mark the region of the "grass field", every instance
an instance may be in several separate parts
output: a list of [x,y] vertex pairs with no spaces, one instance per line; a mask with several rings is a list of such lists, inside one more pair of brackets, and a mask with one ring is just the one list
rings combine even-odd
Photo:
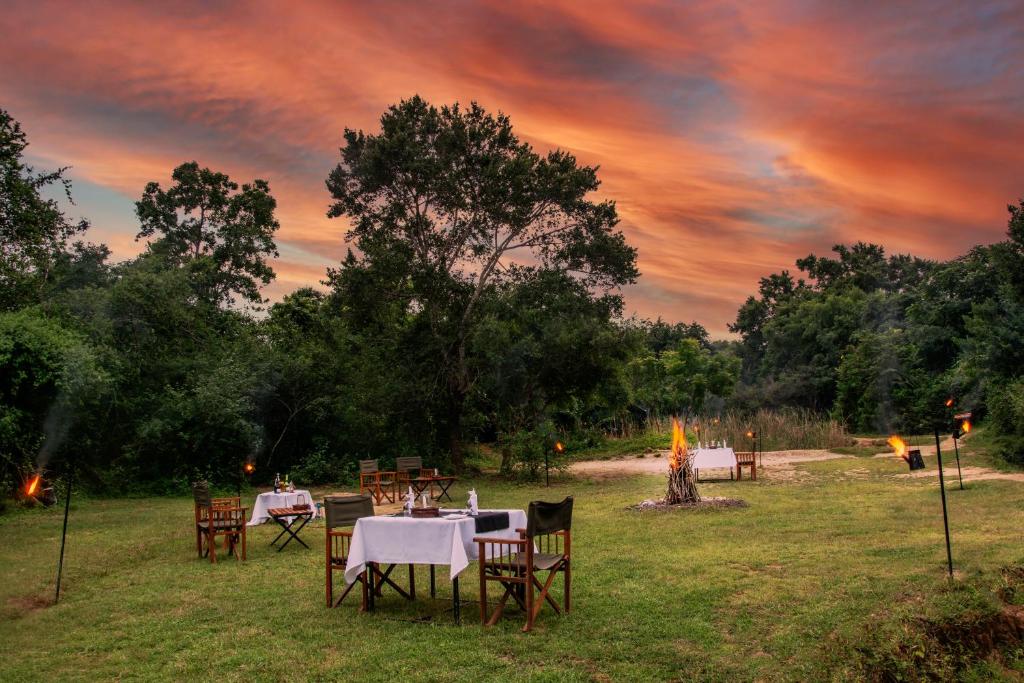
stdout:
[[[470,485],[477,486],[483,506],[525,507],[529,500],[574,494],[574,613],[564,618],[545,610],[534,633],[523,635],[516,611],[488,631],[476,624],[477,604],[464,605],[464,626],[453,625],[446,601],[407,603],[392,595],[372,614],[357,614],[355,601],[329,611],[323,605],[323,526],[306,527],[312,551],[290,546],[281,554],[267,546],[274,529],[268,525],[251,530],[249,562],[224,561],[215,566],[194,557],[190,501],[184,498],[78,499],[72,506],[63,598],[57,606],[48,605],[59,542],[61,510],[12,511],[0,518],[0,651],[2,680],[182,679],[204,677],[228,680],[508,680],[512,681],[661,680],[820,680],[861,678],[861,651],[898,618],[957,608],[958,590],[947,588],[939,495],[934,481],[899,477],[906,469],[889,459],[845,458],[797,465],[796,477],[702,484],[703,495],[742,497],[750,507],[698,512],[638,513],[626,506],[664,493],[662,476],[560,481],[550,489],[481,479],[458,488],[457,500]],[[1020,561],[1024,516],[1024,483],[980,480],[948,495],[959,586],[990,585],[1000,568]],[[1018,660],[1004,657],[999,664],[983,662],[959,673],[979,680],[1011,672]],[[474,564],[463,582],[463,599],[475,599]]]

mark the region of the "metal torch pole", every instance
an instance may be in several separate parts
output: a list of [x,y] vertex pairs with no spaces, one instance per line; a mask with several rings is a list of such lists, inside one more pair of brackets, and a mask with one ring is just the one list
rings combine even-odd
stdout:
[[958,440],[955,434],[953,436],[958,472],[959,481],[960,485],[960,490],[964,490],[959,454],[958,445]]
[[74,468],[69,468],[68,482],[65,505],[61,542],[61,546],[57,571],[55,595],[55,605],[59,599],[65,548],[69,511],[73,480]]
[[940,440],[938,428],[934,431],[935,437],[939,476],[945,536],[949,577],[953,578],[953,562],[952,560],[947,508],[944,483],[942,459],[940,445]]

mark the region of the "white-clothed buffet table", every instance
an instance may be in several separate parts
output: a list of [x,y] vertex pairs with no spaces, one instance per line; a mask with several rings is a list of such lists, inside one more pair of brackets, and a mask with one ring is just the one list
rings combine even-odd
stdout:
[[472,540],[477,536],[516,539],[518,535],[515,530],[526,527],[527,519],[523,510],[480,510],[481,515],[488,512],[507,512],[509,517],[508,528],[478,533],[475,518],[462,511],[442,510],[442,517],[420,518],[401,516],[379,516],[360,518],[354,527],[345,575],[345,581],[351,585],[365,569],[367,563],[449,565],[451,579],[455,579],[478,555],[478,546]]
[[732,448],[699,448],[692,451],[692,467],[698,470],[716,468],[734,468],[737,464],[735,452]]
[[267,510],[273,508],[282,508],[291,507],[297,504],[308,504],[316,517],[317,506],[308,490],[296,490],[296,491],[279,493],[269,492],[262,493],[257,496],[248,525],[253,526],[272,520]]

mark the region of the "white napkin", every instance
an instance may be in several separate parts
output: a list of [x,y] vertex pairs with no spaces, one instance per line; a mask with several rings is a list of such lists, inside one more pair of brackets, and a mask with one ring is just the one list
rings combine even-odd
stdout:
[[471,489],[469,493],[468,507],[472,516],[478,516],[478,498],[475,489]]

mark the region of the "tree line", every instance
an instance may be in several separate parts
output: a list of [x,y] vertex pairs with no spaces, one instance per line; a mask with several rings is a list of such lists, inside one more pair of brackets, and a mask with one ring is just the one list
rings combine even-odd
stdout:
[[1019,433],[1021,294],[1022,213],[1012,210],[1010,239],[942,264],[905,256],[889,257],[876,245],[837,247],[837,258],[808,257],[797,263],[805,278],[772,274],[738,312],[734,341],[711,341],[702,325],[625,318],[621,288],[639,278],[635,250],[624,240],[613,201],[595,201],[598,173],[560,149],[542,155],[516,136],[508,118],[474,105],[435,107],[415,96],[386,110],[375,133],[345,129],[337,165],[325,177],[328,216],[349,222],[349,253],[325,274],[322,288],[301,287],[268,306],[261,288],[273,281],[279,224],[270,183],[260,179],[241,184],[194,161],[173,168],[170,184],[147,183],[136,202],[140,255],[114,263],[106,246],[86,241],[89,224],[68,217],[72,196],[66,168],[40,173],[26,163],[27,135],[8,113],[0,110],[0,451],[7,489],[40,465],[59,471],[73,463],[92,486],[175,491],[197,475],[230,485],[246,461],[257,465],[257,481],[288,470],[304,481],[344,481],[354,476],[358,459],[422,455],[428,463],[460,469],[472,467],[481,444],[499,453],[503,472],[530,476],[556,438],[584,446],[658,416],[795,404],[839,415],[856,429],[923,420],[934,396],[954,390],[984,406],[1007,438]]

